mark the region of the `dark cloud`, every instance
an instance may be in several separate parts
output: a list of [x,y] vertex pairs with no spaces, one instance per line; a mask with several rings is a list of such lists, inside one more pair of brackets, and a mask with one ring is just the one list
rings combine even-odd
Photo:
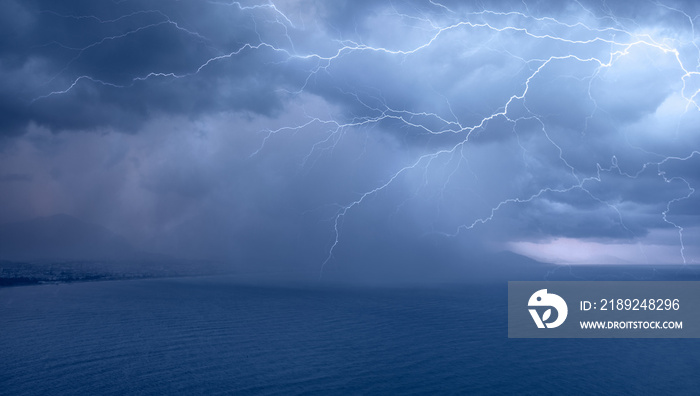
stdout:
[[[698,50],[691,21],[699,12],[696,3],[515,1],[494,5],[462,1],[334,2],[291,0],[277,3],[168,1],[129,2],[4,0],[0,26],[0,223],[65,212],[119,232],[138,248],[192,258],[227,258],[242,265],[273,270],[327,271],[337,277],[429,277],[433,274],[461,273],[476,262],[495,260],[489,251],[509,248],[546,260],[549,253],[532,254],[540,244],[544,252],[552,241],[582,240],[613,246],[610,256],[625,262],[623,247],[641,244],[665,247],[652,257],[678,261],[681,235],[697,235],[698,134],[697,69]],[[688,255],[696,250],[696,240],[684,239]]]
[[[175,8],[172,4],[154,2],[143,8],[127,3],[97,5],[92,2],[76,2],[60,3],[35,1],[20,4],[12,2],[8,9],[17,14],[18,22],[8,26],[7,45],[2,45],[3,90],[0,106],[3,134],[19,134],[29,121],[57,130],[116,128],[122,131],[135,131],[152,116],[160,114],[198,114],[229,110],[249,110],[262,114],[268,114],[281,106],[276,89],[286,85],[285,69],[274,63],[287,59],[268,47],[257,50],[245,48],[245,44],[258,45],[263,36],[254,33],[258,22],[262,31],[273,21],[257,20],[243,11],[228,13],[226,20],[209,8],[195,7],[191,2]],[[211,58],[224,57],[234,52],[241,53],[202,68]]]

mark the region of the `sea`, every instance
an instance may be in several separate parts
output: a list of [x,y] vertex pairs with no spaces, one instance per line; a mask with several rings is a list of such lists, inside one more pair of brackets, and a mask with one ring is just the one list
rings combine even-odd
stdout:
[[700,395],[700,339],[509,339],[507,335],[507,282],[455,285],[375,287],[240,283],[235,277],[222,276],[92,282],[0,288],[0,395],[457,395],[481,394],[534,395],[572,395],[595,394],[634,395]]

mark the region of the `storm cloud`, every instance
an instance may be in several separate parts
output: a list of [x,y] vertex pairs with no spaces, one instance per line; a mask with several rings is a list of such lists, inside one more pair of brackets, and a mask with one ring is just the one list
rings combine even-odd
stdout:
[[223,259],[267,270],[323,272],[341,277],[425,277],[470,273],[494,260],[494,252],[508,250],[542,261],[564,263],[697,263],[700,251],[696,186],[700,181],[700,101],[700,49],[694,26],[700,13],[695,2],[520,2],[353,1],[339,2],[292,0],[272,3],[169,1],[2,1],[0,32],[0,223],[63,213],[109,228],[140,248],[177,257]]

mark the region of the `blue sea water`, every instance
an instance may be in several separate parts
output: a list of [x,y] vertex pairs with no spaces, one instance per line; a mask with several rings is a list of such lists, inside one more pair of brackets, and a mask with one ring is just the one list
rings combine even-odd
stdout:
[[31,286],[0,289],[0,395],[195,394],[329,395],[334,394],[632,394],[700,394],[700,339],[507,339],[507,283],[424,288],[281,287],[244,285],[229,278],[181,278]]

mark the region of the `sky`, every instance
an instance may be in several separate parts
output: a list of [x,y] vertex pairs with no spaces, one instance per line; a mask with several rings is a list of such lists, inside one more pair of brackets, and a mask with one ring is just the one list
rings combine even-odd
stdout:
[[700,20],[700,6],[694,1],[333,1],[85,1],[0,0],[0,224],[62,213],[114,230],[140,249],[181,258],[221,259],[269,270],[308,271],[320,276],[398,278],[462,275],[481,266],[499,266],[497,252],[510,252],[543,262],[562,264],[696,264],[700,259],[700,203],[696,191],[700,176],[700,40],[695,26]]

